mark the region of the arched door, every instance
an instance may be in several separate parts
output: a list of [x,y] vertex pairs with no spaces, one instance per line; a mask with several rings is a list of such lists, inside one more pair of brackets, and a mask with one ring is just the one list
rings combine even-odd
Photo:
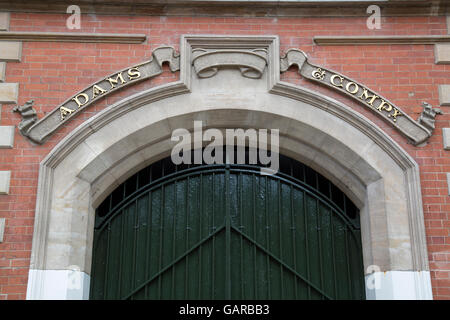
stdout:
[[329,181],[308,167],[294,160],[281,156],[281,171],[276,175],[261,175],[259,166],[239,165],[216,165],[174,166],[169,158],[159,161],[136,174],[114,191],[97,210],[94,242],[90,299],[364,299],[365,295],[358,211],[350,200]]

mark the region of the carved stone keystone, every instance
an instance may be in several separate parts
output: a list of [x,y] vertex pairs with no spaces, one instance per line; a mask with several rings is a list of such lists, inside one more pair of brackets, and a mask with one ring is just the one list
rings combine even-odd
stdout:
[[204,49],[193,49],[193,64],[198,77],[203,78],[208,78],[213,76],[217,73],[219,68],[230,67],[238,67],[244,77],[257,79],[261,78],[265,67],[267,63],[267,51],[262,49],[251,50],[213,50],[209,51]]

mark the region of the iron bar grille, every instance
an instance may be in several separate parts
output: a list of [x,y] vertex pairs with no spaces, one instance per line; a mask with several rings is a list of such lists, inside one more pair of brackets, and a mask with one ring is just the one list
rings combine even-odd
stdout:
[[98,208],[96,213],[91,286],[91,299],[365,299],[359,214],[358,209],[345,194],[327,179],[304,164],[280,154],[280,171],[272,176],[260,174],[260,165],[174,165],[169,157],[154,163],[134,175],[112,192]]

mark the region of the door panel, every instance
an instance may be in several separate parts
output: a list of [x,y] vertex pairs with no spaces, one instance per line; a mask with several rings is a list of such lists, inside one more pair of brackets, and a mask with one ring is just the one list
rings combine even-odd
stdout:
[[198,166],[163,176],[142,187],[136,180],[136,190],[128,195],[105,215],[97,217],[94,235],[94,250],[91,286],[91,299],[364,299],[364,279],[362,263],[360,234],[358,220],[352,219],[334,203],[301,181],[280,173],[274,176],[261,175],[257,166]]

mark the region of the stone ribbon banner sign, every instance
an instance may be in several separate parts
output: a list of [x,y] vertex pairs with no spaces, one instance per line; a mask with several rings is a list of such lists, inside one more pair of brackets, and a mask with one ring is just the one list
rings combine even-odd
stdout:
[[172,72],[179,70],[179,57],[172,47],[159,47],[153,51],[151,60],[142,63],[115,73],[99,81],[78,93],[64,102],[43,118],[31,125],[26,127],[26,130],[21,130],[22,134],[37,143],[41,144],[53,133],[75,115],[99,99],[108,94],[124,87],[158,75],[163,72],[162,65],[163,62],[168,62]]
[[418,145],[424,142],[431,136],[432,132],[416,121],[411,118],[398,107],[388,100],[372,90],[353,80],[336,72],[309,63],[306,55],[303,51],[296,49],[290,49],[281,60],[280,70],[283,72],[293,65],[298,65],[299,73],[305,78],[329,87],[355,99],[382,117],[409,139],[414,145]]

